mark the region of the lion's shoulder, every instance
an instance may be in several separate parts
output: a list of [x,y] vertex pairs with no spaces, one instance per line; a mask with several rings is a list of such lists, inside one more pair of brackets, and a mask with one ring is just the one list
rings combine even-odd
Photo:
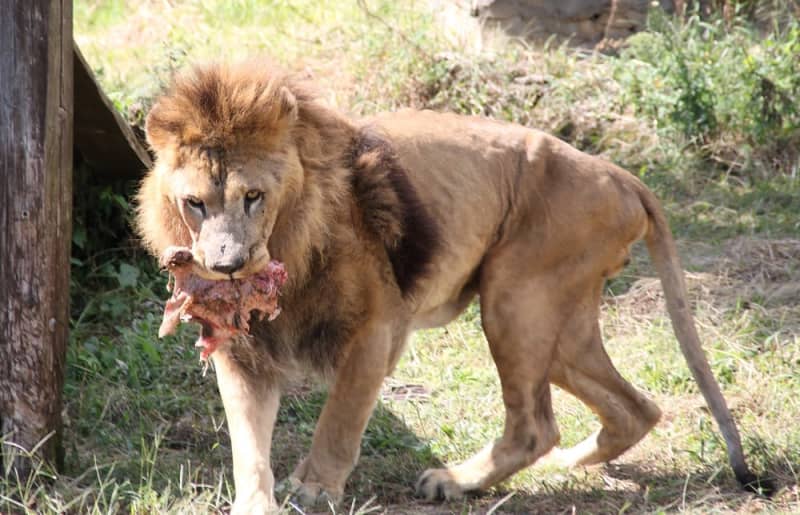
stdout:
[[399,287],[404,295],[410,294],[421,277],[425,275],[440,244],[440,230],[419,197],[406,171],[402,166],[390,142],[373,127],[368,125],[363,127],[356,133],[346,157],[348,166],[352,171],[352,186],[356,201],[361,210],[363,222],[367,230],[380,239],[387,251]]

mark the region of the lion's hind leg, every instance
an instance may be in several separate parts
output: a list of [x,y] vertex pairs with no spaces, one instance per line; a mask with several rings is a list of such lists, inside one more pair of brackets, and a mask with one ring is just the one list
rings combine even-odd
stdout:
[[598,285],[588,301],[579,303],[560,335],[557,345],[557,356],[551,368],[551,381],[577,397],[598,415],[603,427],[570,449],[554,449],[545,461],[564,466],[590,465],[611,461],[642,439],[659,420],[661,412],[657,406],[622,377],[612,363],[603,346],[598,320],[600,288]]
[[553,357],[559,317],[552,309],[556,304],[548,294],[552,285],[535,280],[522,281],[514,280],[505,273],[498,273],[498,277],[483,281],[487,286],[481,286],[481,307],[484,329],[500,376],[506,413],[505,427],[501,438],[461,464],[441,469],[429,469],[422,474],[417,484],[417,494],[430,500],[459,498],[464,492],[485,489],[530,465],[558,443],[559,437],[552,410],[549,379],[549,364]]

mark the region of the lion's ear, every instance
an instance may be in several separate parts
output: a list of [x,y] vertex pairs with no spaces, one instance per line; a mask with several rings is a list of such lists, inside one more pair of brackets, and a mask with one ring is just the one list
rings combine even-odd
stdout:
[[297,100],[294,94],[286,87],[282,85],[278,92],[278,100],[280,108],[279,111],[279,120],[285,120],[290,125],[296,121],[298,116],[298,111]]
[[269,148],[276,148],[296,123],[299,117],[299,110],[297,98],[286,86],[279,86],[267,85],[259,94],[257,101],[239,102],[243,104],[255,104],[254,108],[247,110],[242,110],[243,116],[231,125],[231,134],[235,134],[240,142],[248,140]]
[[165,149],[176,147],[179,143],[178,139],[183,127],[180,121],[179,113],[173,112],[174,108],[167,107],[161,102],[157,102],[151,109],[148,114],[145,121],[145,133],[147,142],[152,149],[158,154]]

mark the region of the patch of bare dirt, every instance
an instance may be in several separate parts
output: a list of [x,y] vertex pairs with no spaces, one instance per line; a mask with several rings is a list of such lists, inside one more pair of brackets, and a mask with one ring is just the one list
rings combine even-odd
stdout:
[[[701,244],[681,245],[682,254],[686,256],[684,261],[693,268],[702,268],[702,272],[686,272],[686,282],[693,305],[713,312],[737,306],[747,308],[758,305],[765,308],[778,309],[784,308],[793,311],[800,305],[800,239],[765,239],[741,237],[726,241],[720,247]],[[606,304],[637,318],[652,318],[665,312],[663,292],[659,280],[655,277],[641,277],[624,294],[606,297]]]
[[779,304],[791,302],[800,303],[800,240],[794,239],[760,240],[748,238],[737,238],[732,242],[720,264],[720,272],[728,275],[732,282],[742,284],[746,290],[761,296],[770,304]]
[[[640,320],[651,319],[666,312],[666,308],[663,291],[659,279],[655,277],[644,277],[634,282],[632,286],[623,294],[605,298],[606,305],[614,307],[628,315]],[[685,276],[690,298],[693,305],[712,303],[716,293],[723,285],[724,278],[710,273],[694,273],[688,272]]]

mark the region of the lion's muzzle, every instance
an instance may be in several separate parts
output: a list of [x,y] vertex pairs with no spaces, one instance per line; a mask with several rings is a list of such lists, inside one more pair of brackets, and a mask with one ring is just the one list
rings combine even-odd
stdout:
[[242,229],[235,224],[229,222],[222,217],[205,221],[198,243],[202,254],[203,263],[208,270],[229,276],[242,269],[246,266],[249,259],[249,249],[242,241],[244,237]]

